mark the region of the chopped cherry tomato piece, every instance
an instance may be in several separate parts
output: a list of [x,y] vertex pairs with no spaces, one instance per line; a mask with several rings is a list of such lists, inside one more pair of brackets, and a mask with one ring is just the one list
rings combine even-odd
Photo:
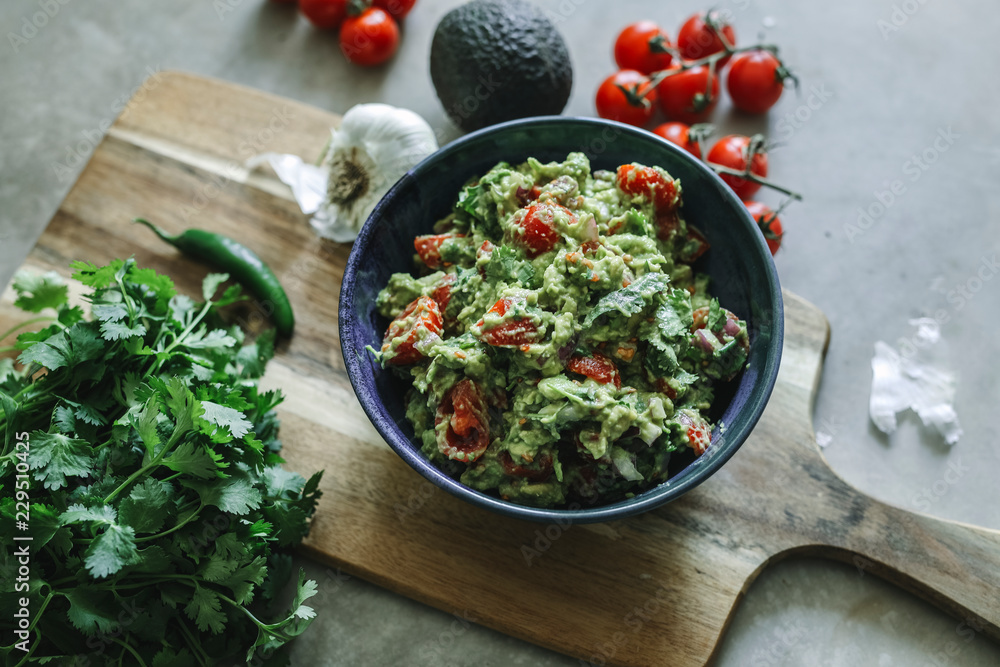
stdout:
[[[539,338],[537,326],[529,318],[513,318],[505,321],[494,327],[483,330],[484,320],[480,320],[475,326],[481,330],[480,339],[487,344],[494,346],[518,346],[536,342]],[[514,300],[508,297],[504,297],[497,301],[488,312],[503,317],[511,307],[515,304]]]
[[417,236],[414,241],[414,246],[417,253],[428,267],[433,270],[439,269],[443,263],[440,254],[441,245],[449,239],[458,238],[463,238],[465,234],[458,234],[448,233],[446,234]]
[[[472,380],[466,378],[455,384],[445,395],[437,410],[435,422],[439,451],[450,459],[468,462],[476,461],[486,450],[489,443],[489,418],[482,392]],[[437,428],[441,423],[447,421],[447,428],[442,430]]]
[[657,214],[656,219],[657,233],[657,237],[662,240],[669,240],[679,228],[680,222],[678,213],[676,209],[672,209]]
[[446,274],[438,285],[431,294],[431,298],[436,302],[442,314],[444,314],[450,301],[452,288],[457,279],[457,274]]
[[541,194],[541,186],[536,185],[529,189],[531,190],[519,187],[515,194],[520,207],[524,207],[530,202],[537,200]]
[[709,243],[702,233],[689,224],[685,243],[679,260],[685,263],[693,263],[706,252],[710,247]]
[[658,211],[668,211],[676,206],[678,197],[678,191],[674,180],[661,170],[651,167],[628,164],[619,166],[617,172],[617,183],[620,190],[631,195],[644,195],[650,198]]
[[701,456],[707,449],[711,442],[711,433],[707,423],[701,422],[692,425],[688,427],[686,434],[689,443],[696,455]]
[[513,459],[508,451],[504,451],[499,454],[498,459],[505,472],[509,476],[520,477],[532,482],[545,482],[552,474],[554,469],[552,456],[546,452],[541,452],[533,463],[537,463],[537,468],[514,463]]
[[561,213],[569,218],[569,224],[576,224],[576,216],[568,209],[552,201],[532,203],[514,223],[522,230],[513,240],[524,248],[529,258],[533,258],[551,250],[559,240],[559,235],[555,228],[555,217],[557,213]]
[[590,357],[575,355],[570,358],[567,364],[567,369],[590,378],[602,384],[613,383],[616,388],[621,388],[621,376],[614,362],[599,352],[594,352]]
[[[443,326],[441,313],[437,303],[429,297],[420,296],[408,305],[401,314],[390,323],[385,335],[381,350],[385,355],[386,362],[395,365],[404,365],[418,362],[424,355],[414,346],[417,342],[425,339],[430,335],[440,336]],[[398,338],[403,339],[392,349],[392,341]]]

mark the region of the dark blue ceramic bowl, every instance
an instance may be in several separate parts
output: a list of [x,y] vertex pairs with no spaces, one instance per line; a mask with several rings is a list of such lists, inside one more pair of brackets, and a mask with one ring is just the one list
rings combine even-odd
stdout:
[[[545,117],[511,121],[467,135],[431,155],[402,178],[378,204],[354,243],[343,279],[339,309],[340,337],[348,374],[362,406],[380,434],[407,463],[434,484],[474,504],[510,516],[540,521],[596,522],[617,519],[649,510],[681,496],[713,474],[735,453],[756,424],[771,393],[779,366],[783,333],[782,299],[775,268],[761,232],[739,199],[711,170],[685,151],[651,133],[623,124],[591,118]],[[561,161],[573,150],[587,153],[594,169],[613,169],[630,162],[661,166],[682,183],[684,217],[704,232],[712,247],[695,268],[712,276],[711,289],[722,305],[748,321],[751,346],[747,368],[729,385],[720,385],[712,418],[725,424],[725,433],[714,430],[711,447],[700,458],[681,459],[671,479],[630,499],[611,504],[557,509],[541,509],[518,505],[466,487],[429,463],[420,453],[404,408],[405,384],[375,363],[365,347],[379,348],[387,323],[375,313],[375,299],[393,272],[411,272],[414,236],[431,232],[432,224],[449,212],[463,184],[471,177],[484,174],[498,162],[519,163],[532,156],[542,161]]]

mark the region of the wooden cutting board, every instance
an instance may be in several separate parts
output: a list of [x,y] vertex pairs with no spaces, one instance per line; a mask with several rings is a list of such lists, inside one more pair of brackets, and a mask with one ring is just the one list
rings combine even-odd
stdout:
[[[737,602],[766,564],[794,555],[828,556],[893,581],[956,616],[974,630],[1000,640],[1000,533],[908,512],[871,499],[845,483],[828,466],[816,446],[810,417],[830,326],[819,309],[786,291],[786,338],[780,374],[767,410],[744,447],[711,479],[673,504],[628,520],[591,526],[543,525],[504,518],[473,507],[437,489],[405,465],[383,442],[360,409],[345,373],[337,329],[337,299],[349,246],[317,240],[284,186],[269,173],[247,174],[241,163],[253,154],[270,149],[316,159],[336,115],[236,85],[166,71],[147,81],[102,142],[25,263],[25,268],[63,272],[74,258],[100,263],[125,255],[174,277],[180,290],[196,296],[207,268],[183,258],[145,229],[128,223],[133,216],[146,216],[172,233],[194,226],[225,233],[253,247],[283,280],[297,314],[297,330],[269,366],[265,382],[287,393],[280,414],[288,466],[306,475],[322,467],[324,494],[303,550],[311,556],[395,591],[501,631],[597,664],[650,665],[701,665],[710,659]],[[0,306],[0,332],[18,320],[9,289]]]

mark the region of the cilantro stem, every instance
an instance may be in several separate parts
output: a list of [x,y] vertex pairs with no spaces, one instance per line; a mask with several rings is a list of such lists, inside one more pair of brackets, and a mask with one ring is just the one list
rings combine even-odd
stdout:
[[[4,332],[0,334],[0,340],[4,339],[18,330],[39,322],[54,321],[56,318],[49,316],[41,316],[29,319],[16,325]],[[17,346],[12,346],[9,348],[0,348],[0,352],[4,352],[10,350],[16,350]]]
[[147,667],[146,663],[142,659],[140,655],[131,647],[116,637],[109,637],[113,642],[121,646],[126,650],[133,655],[133,656],[138,662],[142,667]]
[[135,539],[134,542],[138,543],[161,538],[178,530],[198,517],[201,510],[205,508],[204,503],[200,503],[198,508],[188,517],[171,528],[158,534]]
[[[208,313],[214,302],[208,301],[204,304],[202,309],[187,327],[177,335],[171,343],[163,350],[161,354],[168,355],[185,339],[204,318]],[[157,373],[165,358],[158,358],[151,369],[149,374],[153,375]]]
[[203,652],[187,627],[183,620],[178,617],[178,623],[185,640],[199,662],[204,667],[208,667],[210,661],[207,655]]

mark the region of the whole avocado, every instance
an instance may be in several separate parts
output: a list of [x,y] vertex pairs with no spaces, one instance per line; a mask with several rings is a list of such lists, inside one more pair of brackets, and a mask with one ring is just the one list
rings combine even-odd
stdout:
[[437,94],[449,116],[463,130],[470,131],[508,120],[537,115],[558,115],[566,105],[572,86],[572,68],[566,43],[551,21],[536,7],[521,0],[474,0],[449,12],[437,26],[432,42],[430,61],[431,75]]

